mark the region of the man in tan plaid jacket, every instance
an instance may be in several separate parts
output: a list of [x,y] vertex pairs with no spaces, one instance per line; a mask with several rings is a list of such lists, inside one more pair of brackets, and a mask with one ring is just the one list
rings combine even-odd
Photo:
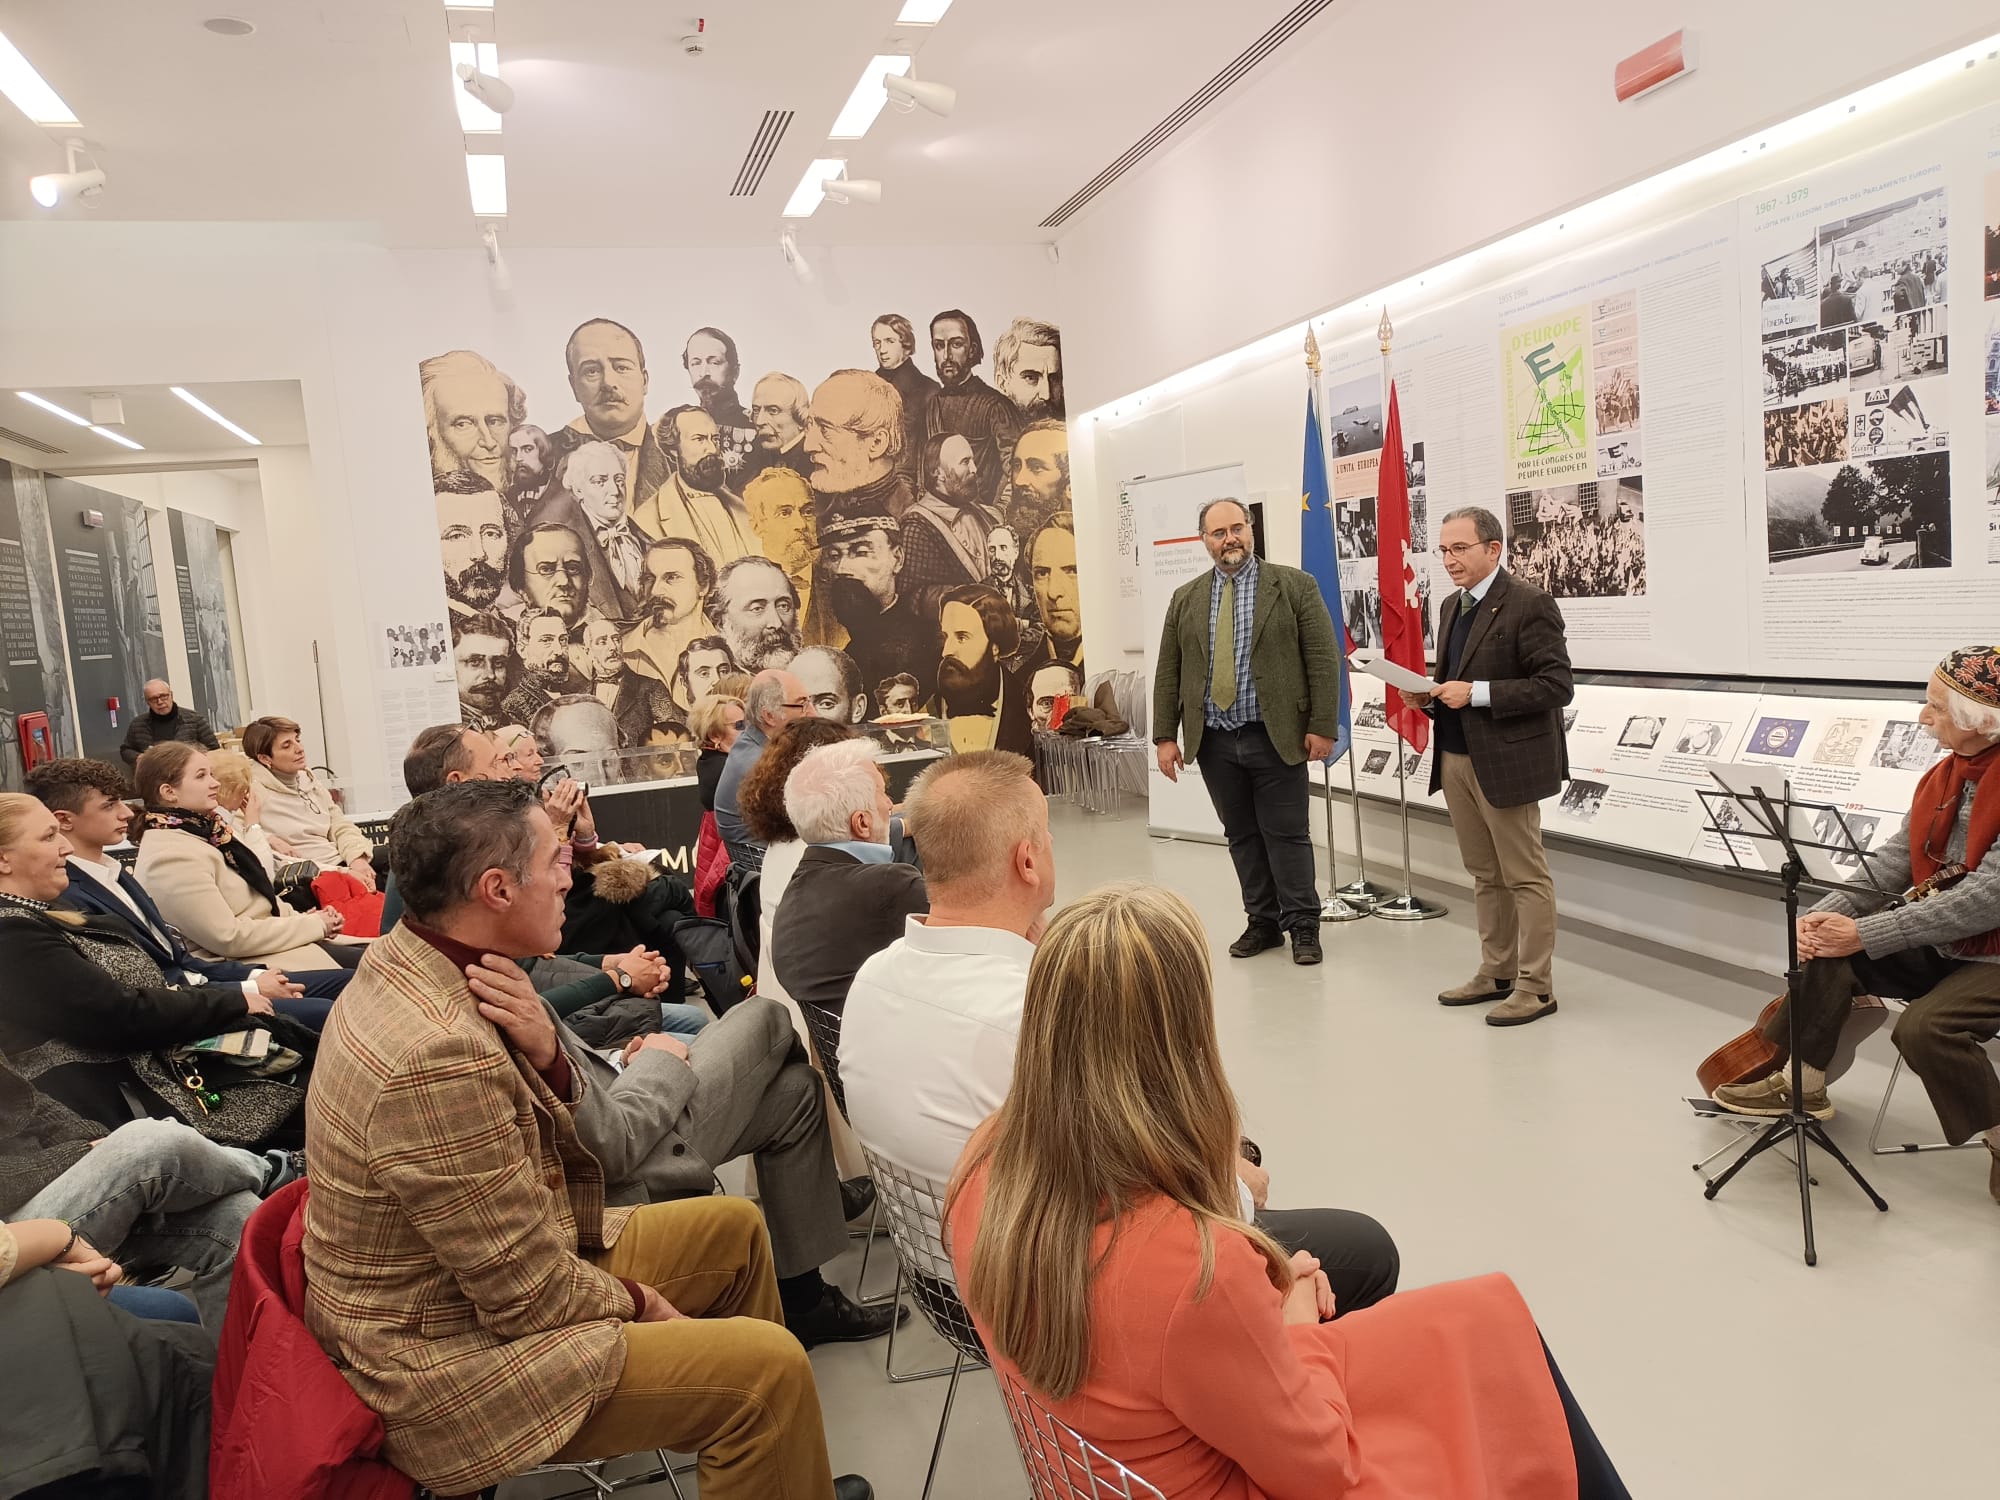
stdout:
[[588,1083],[562,1053],[546,1008],[510,957],[551,950],[560,934],[569,853],[525,782],[469,782],[432,791],[399,813],[389,844],[406,918],[372,948],[327,1024],[307,1105],[306,1321],[364,1403],[383,1417],[388,1460],[440,1496],[475,1491],[548,1460],[605,1457],[658,1447],[700,1453],[703,1500],[760,1500],[773,1495],[868,1500],[866,1480],[831,1477],[810,1363],[784,1324],[767,1235],[754,1204],[728,1196],[607,1210],[600,1167],[578,1139],[572,1113]]

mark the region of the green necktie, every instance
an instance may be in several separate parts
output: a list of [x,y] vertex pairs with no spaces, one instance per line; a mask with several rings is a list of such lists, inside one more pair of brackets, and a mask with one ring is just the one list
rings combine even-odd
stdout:
[[1234,576],[1224,575],[1215,633],[1210,696],[1216,708],[1226,712],[1235,704],[1237,693],[1234,657]]

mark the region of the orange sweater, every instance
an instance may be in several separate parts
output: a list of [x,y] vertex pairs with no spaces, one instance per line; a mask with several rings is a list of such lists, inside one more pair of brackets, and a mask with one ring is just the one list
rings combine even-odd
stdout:
[[[1575,1500],[1577,1482],[1565,1421],[1532,1317],[1512,1282],[1500,1274],[1403,1293],[1330,1324],[1286,1327],[1261,1254],[1242,1236],[1217,1230],[1212,1287],[1197,1299],[1201,1252],[1194,1218],[1163,1198],[1129,1213],[1094,1282],[1091,1369],[1084,1386],[1053,1413],[1175,1500]],[[984,1197],[984,1167],[968,1183],[950,1219],[952,1254],[962,1286],[967,1280]],[[995,1370],[1019,1381],[1019,1370],[995,1352]],[[1109,1225],[1096,1236],[1092,1259],[1105,1256]],[[991,1344],[990,1324],[973,1309],[981,1335]]]

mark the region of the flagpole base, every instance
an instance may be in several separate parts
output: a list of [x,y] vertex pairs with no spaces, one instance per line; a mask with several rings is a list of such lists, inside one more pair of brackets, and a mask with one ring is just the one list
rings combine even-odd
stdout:
[[1337,892],[1326,898],[1322,906],[1320,920],[1324,923],[1337,923],[1363,919],[1370,915],[1370,909],[1355,906],[1344,900]]
[[1405,893],[1380,902],[1373,909],[1372,916],[1393,921],[1421,921],[1445,916],[1449,909],[1442,904],[1428,900],[1412,893]]
[[1393,890],[1378,885],[1363,878],[1337,888],[1331,893],[1332,897],[1365,912],[1371,911],[1382,902],[1389,900],[1396,894]]

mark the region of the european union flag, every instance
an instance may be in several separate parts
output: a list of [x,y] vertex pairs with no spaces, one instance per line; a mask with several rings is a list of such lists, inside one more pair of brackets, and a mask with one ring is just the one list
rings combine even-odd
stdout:
[[[1302,485],[1301,555],[1302,567],[1317,582],[1332,618],[1335,640],[1345,649],[1348,639],[1344,624],[1334,521],[1325,458],[1324,440],[1316,408],[1316,394],[1309,388],[1306,418]],[[1338,731],[1326,763],[1333,763],[1349,751],[1351,740],[1351,708],[1349,676],[1344,661],[1336,664],[1339,683]]]

